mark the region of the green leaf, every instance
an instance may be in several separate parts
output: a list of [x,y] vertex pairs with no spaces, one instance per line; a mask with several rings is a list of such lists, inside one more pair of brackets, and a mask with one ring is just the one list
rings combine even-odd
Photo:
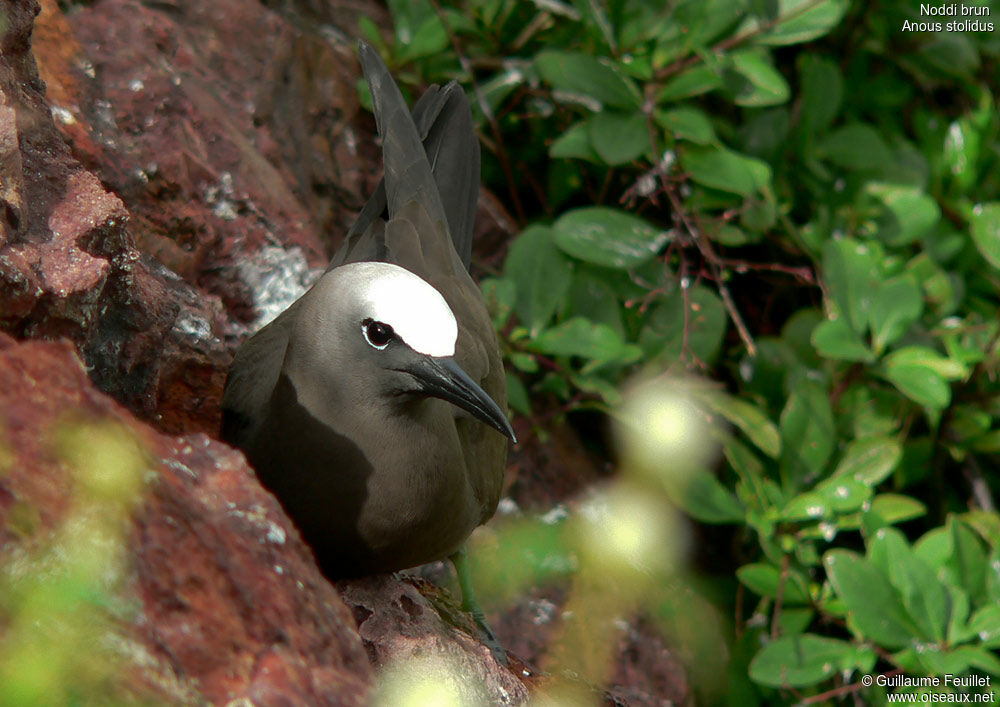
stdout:
[[[712,362],[717,355],[726,329],[727,321],[726,313],[722,303],[716,295],[705,287],[699,285],[691,289],[687,301],[680,292],[674,292],[667,296],[651,310],[639,335],[639,343],[648,357],[655,360],[676,360],[682,355],[692,354],[705,363]],[[685,342],[689,350],[683,349]]]
[[780,518],[785,521],[800,522],[818,520],[831,515],[832,509],[825,497],[813,491],[808,491],[792,498],[781,511]]
[[922,366],[932,370],[946,380],[965,380],[969,374],[968,367],[962,363],[944,356],[931,348],[920,346],[911,346],[897,350],[885,358],[886,362],[891,365],[903,365]]
[[589,120],[584,120],[573,125],[551,144],[549,148],[549,153],[552,158],[581,159],[598,164],[602,164],[602,159],[595,149],[591,142],[589,126]]
[[[496,112],[500,106],[511,92],[526,81],[525,73],[518,69],[512,68],[505,71],[498,72],[496,75],[482,83],[479,88],[479,93],[492,111]],[[472,108],[478,117],[483,113],[477,101],[472,101]]]
[[530,402],[530,397],[525,387],[519,377],[508,371],[506,375],[508,402],[511,408],[515,411],[521,414],[530,416],[532,413]]
[[821,321],[813,331],[811,340],[818,353],[824,357],[838,360],[859,361],[869,362],[875,360],[874,354],[864,343],[861,338],[849,325],[846,318],[842,316],[836,319]]
[[759,33],[754,39],[757,43],[775,46],[806,42],[828,33],[838,24],[849,6],[849,0],[780,0],[778,16],[774,24],[768,24],[755,17],[748,20],[739,30],[739,35],[743,36],[749,33]]
[[781,579],[781,571],[772,564],[764,563],[751,563],[738,568],[736,572],[737,577],[742,583],[761,597],[777,598],[780,589],[784,604],[793,605],[810,604],[810,599],[805,589],[805,582],[791,570],[783,583]]
[[587,393],[592,393],[598,395],[607,406],[612,407],[620,405],[622,398],[621,394],[617,387],[607,380],[598,375],[570,374],[570,380],[575,387],[581,391]]
[[928,366],[917,364],[893,363],[887,359],[884,371],[885,377],[905,395],[918,404],[933,410],[941,410],[949,405],[951,398],[951,391],[949,386],[942,376]]
[[869,319],[868,312],[873,299],[873,294],[877,289],[881,281],[877,256],[869,246],[853,239],[846,238],[837,240],[828,240],[823,246],[823,278],[828,292],[839,313],[846,318],[851,327],[856,333],[861,334],[866,330]]
[[734,102],[738,105],[752,107],[772,106],[784,103],[789,99],[790,93],[789,85],[781,73],[770,63],[768,53],[757,50],[747,50],[731,54],[734,70],[744,81],[740,82],[734,94]]
[[520,234],[511,246],[504,264],[504,277],[516,284],[517,296],[515,309],[520,320],[529,330],[532,336],[536,336],[548,323],[557,309],[564,300],[572,282],[572,263],[554,246],[552,229],[544,226],[531,226]]
[[829,505],[837,513],[850,513],[858,510],[872,497],[872,490],[870,486],[855,479],[842,477],[828,479],[817,486],[816,491]]
[[896,439],[885,437],[877,437],[854,440],[849,443],[841,460],[833,473],[834,477],[846,476],[874,487],[886,478],[899,463],[902,458],[902,447]]
[[708,187],[744,196],[748,196],[770,185],[771,179],[771,169],[765,162],[724,148],[696,148],[692,147],[684,151],[681,157],[681,163],[685,171],[689,172],[693,181]]
[[750,676],[755,682],[777,688],[810,686],[827,680],[842,669],[842,665],[855,651],[851,643],[812,634],[804,634],[783,637],[764,646],[754,658],[750,666]]
[[705,64],[698,64],[669,80],[657,94],[656,101],[658,105],[685,98],[697,96],[722,87],[723,82],[718,72],[713,68]]
[[954,515],[948,518],[948,526],[952,541],[952,553],[945,565],[950,571],[957,585],[964,589],[968,594],[973,606],[978,606],[985,601],[987,555],[983,543],[976,533]]
[[568,298],[566,307],[562,312],[562,317],[584,316],[592,321],[608,325],[624,337],[625,331],[622,320],[622,307],[620,298],[614,289],[601,274],[584,268],[579,268],[573,279]]
[[832,409],[827,391],[812,381],[803,381],[796,386],[790,395],[782,412],[779,426],[782,442],[781,468],[786,488],[797,488],[801,482],[820,476],[833,450],[835,432]]
[[696,391],[697,398],[715,412],[740,429],[759,449],[772,458],[776,458],[780,453],[781,446],[779,433],[777,427],[760,408],[744,400],[718,390]]
[[915,639],[915,628],[902,609],[899,595],[882,571],[854,552],[834,548],[824,555],[824,565],[831,582],[847,608],[849,618],[862,636],[890,649],[904,648]]
[[715,140],[715,133],[709,118],[701,110],[690,107],[680,107],[665,111],[656,110],[655,117],[656,121],[660,126],[674,135],[675,139],[682,139],[699,144],[706,145]]
[[927,673],[937,675],[961,675],[972,667],[996,675],[1000,674],[1000,659],[988,651],[982,648],[969,646],[961,646],[950,650],[933,647],[928,650],[918,653],[918,657]]
[[879,170],[891,161],[892,156],[879,134],[869,125],[861,123],[850,123],[827,134],[817,142],[816,149],[819,155],[835,165],[852,170]]
[[692,475],[687,485],[678,493],[672,494],[672,500],[696,520],[710,524],[741,523],[745,520],[745,511],[735,496],[718,481],[710,472],[697,472]]
[[972,211],[971,224],[971,233],[974,244],[982,256],[995,268],[1000,269],[1000,202],[989,202],[991,203],[977,205]]
[[925,515],[926,507],[919,501],[906,495],[885,493],[877,495],[872,501],[872,505],[869,513],[877,516],[887,524],[891,525]]
[[969,189],[973,184],[978,175],[977,167],[981,149],[982,139],[979,131],[968,116],[951,122],[946,133],[942,158],[947,172],[963,192]]
[[880,285],[871,305],[869,313],[873,347],[877,353],[884,351],[887,346],[895,342],[907,332],[912,324],[918,320],[923,311],[923,298],[922,293],[914,277],[908,273],[885,281]]
[[784,607],[777,618],[779,626],[779,632],[781,636],[799,635],[806,632],[815,617],[816,612],[811,608]]
[[580,52],[553,51],[545,50],[535,56],[535,65],[542,79],[556,89],[591,97],[603,104],[620,109],[638,109],[641,104],[641,96],[634,82],[625,76],[615,67],[596,58],[592,55]]
[[441,21],[430,2],[419,0],[412,2],[404,2],[400,0],[390,0],[389,5],[394,18],[397,56],[397,60],[403,63],[439,53],[447,48],[449,43],[448,35]]
[[969,629],[980,641],[985,648],[1000,648],[1000,605],[992,603],[978,609],[969,620]]
[[517,298],[517,288],[514,282],[505,278],[486,278],[479,284],[495,329],[501,329],[506,323],[515,306]]
[[613,166],[629,163],[652,149],[646,118],[642,113],[621,113],[604,111],[593,116],[588,123],[589,133],[591,144],[599,156],[608,164]]
[[825,131],[832,123],[839,111],[843,95],[843,79],[836,63],[826,58],[807,53],[800,56],[801,94],[800,122],[803,132],[808,135],[817,135]]
[[968,80],[972,80],[974,73],[981,65],[979,53],[970,38],[957,33],[935,33],[934,39],[921,46],[919,56],[931,74],[940,74],[946,77]]
[[606,325],[594,323],[583,317],[576,317],[542,332],[529,343],[532,349],[541,353],[560,356],[577,356],[588,359],[606,361],[617,359],[631,352],[619,333]]
[[529,373],[536,373],[539,369],[539,365],[537,359],[534,355],[522,352],[514,351],[509,354],[509,358],[512,364],[517,370]]
[[[750,197],[745,199],[740,215],[740,223],[751,231],[757,233],[764,233],[773,227],[777,220],[777,205],[772,195],[768,194],[765,198]],[[745,239],[744,233],[738,234]],[[740,245],[743,243],[736,243],[733,245]],[[717,240],[723,241],[717,237]]]
[[900,531],[894,528],[881,528],[871,540],[868,551],[869,559],[887,573],[891,583],[900,593],[909,616],[920,629],[924,638],[929,641],[940,642],[946,640],[951,606],[949,596],[945,588],[937,578],[933,569],[913,552]]
[[866,191],[878,199],[885,206],[886,214],[880,221],[877,234],[880,240],[889,244],[898,246],[907,245],[926,235],[939,221],[941,212],[936,200],[917,187],[880,183],[871,183],[866,186]]
[[598,206],[581,208],[569,211],[559,218],[553,226],[553,238],[556,245],[565,252],[583,261],[607,267],[622,269],[634,268],[652,260],[668,240],[669,235],[643,219],[619,209]]

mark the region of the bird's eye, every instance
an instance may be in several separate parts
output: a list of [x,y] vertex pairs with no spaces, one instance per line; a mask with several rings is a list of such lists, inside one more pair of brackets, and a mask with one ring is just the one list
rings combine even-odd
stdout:
[[362,332],[367,342],[373,347],[380,350],[386,348],[394,335],[393,329],[390,325],[371,319],[367,319],[362,322]]

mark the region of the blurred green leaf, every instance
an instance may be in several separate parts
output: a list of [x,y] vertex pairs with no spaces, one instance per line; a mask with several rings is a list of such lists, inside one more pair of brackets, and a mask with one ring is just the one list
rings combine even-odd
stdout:
[[742,431],[759,449],[772,458],[776,458],[780,452],[780,437],[777,427],[760,408],[746,401],[717,390],[695,391],[696,397],[713,411],[719,414]]
[[532,226],[525,230],[511,245],[504,267],[504,277],[516,285],[517,298],[515,308],[519,318],[534,336],[546,326],[566,296],[572,282],[572,264],[554,245],[552,229],[544,226]]
[[593,116],[588,123],[588,130],[592,147],[606,163],[613,166],[627,163],[652,150],[646,118],[642,113],[621,113],[604,111]]
[[979,159],[982,140],[979,132],[971,119],[964,117],[954,121],[950,124],[946,135],[942,157],[944,165],[949,175],[963,190],[972,187],[978,175],[977,164]]
[[877,290],[881,281],[876,255],[868,245],[855,240],[845,239],[827,241],[823,246],[823,257],[822,261],[824,280],[829,294],[841,315],[845,317],[853,330],[859,334],[865,332],[869,320],[868,311],[873,301],[873,295]]
[[900,596],[890,583],[885,573],[854,552],[834,548],[824,555],[824,565],[837,594],[844,602],[853,625],[867,637],[890,649],[903,648],[914,640],[916,631],[914,626],[903,610]]
[[564,213],[553,226],[553,241],[565,252],[583,261],[607,267],[623,269],[636,267],[654,258],[667,241],[668,234],[639,217],[614,208],[596,206],[576,209]]
[[936,201],[917,187],[878,183],[870,183],[866,189],[884,204],[888,215],[880,221],[878,235],[882,241],[895,245],[906,245],[924,236],[940,219],[940,209]]
[[812,335],[812,342],[819,354],[825,357],[838,360],[857,361],[869,362],[875,360],[874,354],[864,343],[861,338],[850,326],[844,316],[836,319],[823,321],[818,324]]
[[625,331],[622,320],[622,308],[618,294],[615,290],[600,273],[580,268],[575,275],[571,286],[563,316],[567,317],[578,316],[585,316],[592,321],[608,325],[624,337]]
[[952,552],[945,565],[950,571],[955,582],[967,592],[974,607],[980,605],[985,601],[987,555],[982,541],[973,530],[955,516],[950,516],[947,525],[951,540]]
[[598,164],[602,164],[602,159],[593,146],[590,135],[589,119],[575,124],[553,141],[549,148],[549,153],[552,158],[583,159]]
[[908,496],[897,494],[886,493],[875,496],[872,502],[870,513],[879,517],[887,524],[894,524],[922,516],[926,513],[926,507],[920,502]]
[[743,196],[747,196],[769,185],[771,178],[771,170],[767,163],[727,149],[717,148],[698,148],[692,147],[685,150],[681,157],[681,164],[695,182],[713,188]]
[[783,521],[798,522],[817,520],[821,519],[832,514],[832,508],[827,499],[813,491],[807,491],[796,496],[789,501],[781,511],[780,516]]
[[635,359],[640,353],[636,348],[628,346],[619,333],[607,325],[594,323],[583,317],[575,317],[542,332],[530,343],[531,348],[541,353],[560,356],[576,356],[601,361],[621,359],[625,362]]
[[519,414],[530,416],[532,413],[529,394],[520,379],[514,374],[508,371],[506,375],[508,402],[511,408]]
[[517,301],[517,287],[513,281],[503,278],[486,278],[479,285],[496,329],[501,329],[506,323]]
[[638,89],[632,80],[623,75],[618,69],[589,54],[578,52],[546,50],[535,55],[535,65],[542,79],[556,89],[591,97],[605,105],[625,110],[638,109],[641,103],[641,97]]
[[877,170],[890,163],[892,156],[879,134],[870,126],[864,123],[850,123],[827,134],[816,142],[816,150],[819,155],[837,166],[852,170]]
[[704,64],[699,64],[686,70],[669,80],[658,93],[656,97],[657,104],[660,105],[685,98],[697,96],[722,87],[723,83],[721,76],[715,69]]
[[[723,304],[716,295],[705,287],[699,286],[691,289],[686,302],[682,293],[675,292],[664,298],[648,315],[639,335],[639,344],[651,360],[676,360],[684,353],[691,353],[702,361],[711,362],[717,354],[726,330],[727,318]],[[683,351],[685,343],[689,350]]]
[[960,79],[971,79],[973,74],[981,65],[979,53],[970,38],[958,33],[943,32],[934,34],[934,39],[925,43],[920,47],[919,56],[923,61],[925,67],[937,74]]
[[669,110],[656,112],[655,117],[657,123],[666,130],[672,133],[676,139],[681,139],[703,145],[707,145],[715,140],[715,133],[709,118],[702,111],[692,107],[683,106]]
[[870,540],[868,552],[869,559],[887,574],[892,585],[899,591],[908,615],[920,629],[924,638],[929,641],[941,642],[945,641],[951,607],[948,594],[930,566],[914,554],[902,533],[896,528],[883,528]]
[[767,52],[756,50],[746,50],[731,54],[734,70],[743,80],[734,87],[734,102],[739,106],[758,107],[782,104],[788,101],[791,92],[788,83],[782,75],[770,62]]
[[849,444],[833,473],[833,477],[846,476],[874,487],[886,478],[899,463],[902,457],[902,447],[896,439],[885,437],[876,437],[852,440]]
[[806,42],[828,33],[841,20],[849,5],[848,0],[780,0],[777,18],[772,23],[752,16],[739,30],[740,35],[756,35],[754,38],[757,43],[769,45],[785,45]]
[[765,645],[756,655],[750,666],[750,676],[756,682],[778,688],[803,687],[816,684],[839,672],[844,661],[854,654],[854,647],[848,642],[810,634],[803,634],[783,637]]
[[782,412],[779,426],[782,440],[782,474],[788,488],[795,488],[803,479],[816,478],[822,471],[833,451],[834,435],[833,415],[828,395],[821,385],[810,382],[802,382],[792,391]]
[[396,59],[403,63],[434,55],[446,49],[449,43],[447,33],[441,21],[430,2],[426,0],[418,0],[414,2],[403,2],[399,0],[390,0],[389,5],[395,19],[395,46],[397,53]]
[[885,377],[891,382],[905,395],[916,403],[934,410],[944,409],[949,403],[951,399],[951,391],[947,382],[935,371],[929,367],[922,365],[896,364],[887,364],[885,371]]
[[702,522],[715,524],[743,522],[745,515],[744,509],[734,495],[719,482],[710,472],[694,472],[684,487],[672,495],[673,500],[692,517]]
[[736,571],[737,579],[747,587],[762,597],[777,598],[780,590],[783,603],[791,606],[809,604],[810,600],[803,581],[794,572],[790,572],[783,583],[780,569],[768,563],[751,563],[740,567]]
[[995,268],[1000,269],[1000,202],[992,202],[982,205],[977,205],[973,210],[971,220],[971,232],[973,241],[981,255]]
[[843,79],[836,64],[829,59],[810,53],[800,56],[801,106],[799,117],[804,133],[811,136],[823,133],[832,123],[839,111],[843,95]]
[[1000,605],[992,603],[982,607],[973,614],[969,621],[969,629],[981,642],[984,648],[1000,649]]
[[846,477],[828,479],[817,486],[816,491],[836,513],[850,513],[858,510],[872,497],[872,491],[870,485],[858,480]]
[[897,341],[920,317],[923,307],[923,296],[914,278],[909,273],[881,282],[869,311],[873,346],[876,352],[881,352],[889,345]]

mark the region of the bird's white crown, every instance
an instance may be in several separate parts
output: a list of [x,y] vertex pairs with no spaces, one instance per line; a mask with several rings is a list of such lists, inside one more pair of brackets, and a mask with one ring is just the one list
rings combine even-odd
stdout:
[[379,262],[361,262],[340,267],[353,269],[361,284],[357,293],[367,316],[392,327],[398,337],[414,350],[425,355],[440,357],[454,355],[458,332],[456,318],[442,295],[432,286],[414,273],[394,264]]

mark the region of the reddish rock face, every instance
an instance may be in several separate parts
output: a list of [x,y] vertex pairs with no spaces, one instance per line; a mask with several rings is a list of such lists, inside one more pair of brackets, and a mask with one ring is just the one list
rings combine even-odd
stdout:
[[[385,20],[382,8],[361,4],[348,11],[341,4],[108,0],[81,4],[64,14],[55,0],[5,2],[0,34],[0,331],[0,376],[0,560],[36,546],[65,520],[74,502],[66,468],[45,436],[67,418],[116,422],[134,434],[150,460],[148,482],[127,534],[130,568],[122,592],[140,608],[118,628],[133,648],[126,664],[131,694],[155,703],[225,703],[245,697],[255,704],[365,704],[377,669],[412,656],[441,654],[482,687],[485,700],[516,705],[527,700],[523,666],[515,655],[513,673],[498,666],[447,600],[426,585],[385,577],[331,585],[318,573],[310,553],[274,499],[260,487],[241,455],[215,440],[223,382],[233,350],[253,328],[291,303],[312,281],[376,182],[379,168],[372,121],[356,105],[354,44],[304,29],[325,23],[357,37],[349,11]],[[525,444],[512,457],[510,492],[516,506],[543,513],[601,475],[572,437],[557,429],[549,445]],[[683,700],[686,685],[654,631],[621,640],[615,680],[633,705]],[[559,622],[564,590],[534,586],[530,599],[493,618],[507,644],[537,666]],[[477,246],[494,266],[513,229],[495,197],[482,198]]]
[[[77,499],[68,465],[53,448],[59,429],[68,424],[120,424],[141,444],[149,463],[147,488],[134,514],[134,527],[128,536],[132,568],[121,593],[139,598],[141,610],[126,626],[119,626],[120,638],[140,643],[151,660],[121,662],[132,674],[133,690],[144,696],[174,699],[181,694],[196,695],[215,704],[246,696],[260,704],[365,704],[373,673],[349,609],[318,571],[311,556],[273,497],[259,486],[241,454],[200,434],[177,438],[166,437],[136,419],[111,398],[94,389],[77,354],[68,342],[17,342],[0,333],[0,446],[5,450],[5,472],[0,478],[0,535],[3,555],[9,555],[19,543],[31,547],[61,526]],[[29,533],[13,533],[12,514],[26,508],[39,511]],[[172,693],[157,692],[166,684],[176,685]]]

